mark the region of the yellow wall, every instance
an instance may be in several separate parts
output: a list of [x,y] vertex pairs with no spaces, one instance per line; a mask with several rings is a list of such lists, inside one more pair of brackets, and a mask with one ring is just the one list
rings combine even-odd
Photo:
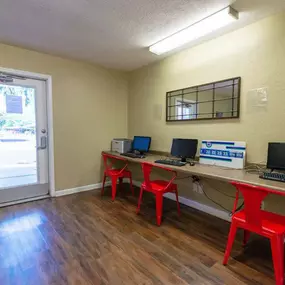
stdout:
[[86,63],[64,59],[23,49],[5,45],[0,45],[0,66],[3,67],[23,70],[33,72],[52,75],[53,87],[54,134],[55,152],[55,174],[57,190],[66,189],[101,182],[101,150],[109,148],[111,139],[115,137],[127,137],[127,104],[128,84],[127,75],[122,72],[112,71]]
[[[139,129],[141,134],[153,136],[152,149],[169,151],[173,137],[179,137],[205,139],[232,140],[246,141],[248,145],[248,161],[253,162],[266,162],[267,141],[285,141],[285,133],[278,127],[285,118],[284,106],[285,102],[284,88],[285,84],[285,39],[284,35],[285,25],[285,13],[276,16],[268,18],[195,47],[179,53],[154,64],[135,71],[131,75],[129,95],[129,136],[137,134]],[[193,122],[165,123],[165,101],[166,92],[168,91],[239,76],[241,76],[241,115],[239,120],[203,121]],[[256,112],[249,112],[247,104],[247,95],[250,89],[268,86],[269,94],[269,101],[267,111]],[[153,114],[157,104],[162,104],[163,113],[161,120]]]
[[[285,120],[285,38],[284,34],[285,26],[285,14],[283,13],[268,18],[169,57],[161,61],[135,71],[131,75],[129,93],[129,123],[128,128],[130,137],[136,134],[152,136],[152,149],[157,150],[170,151],[172,137],[207,139],[247,141],[247,155],[248,161],[258,163],[266,161],[268,141],[285,141],[285,134],[282,125]],[[240,119],[213,121],[202,121],[165,123],[165,97],[167,91],[178,89],[239,76],[241,77],[241,112]],[[247,103],[249,90],[260,87],[268,87],[269,93],[269,102],[266,110],[254,111]],[[218,193],[215,188],[222,190],[230,194],[234,194],[233,188],[224,183],[209,181],[204,186],[209,195],[229,209],[232,205],[232,199]],[[178,182],[180,195],[214,206],[207,198],[192,191],[192,182],[188,179]],[[265,207],[277,210],[283,208],[284,199],[274,200]],[[162,114],[161,118],[154,113],[159,109],[158,105],[162,105]],[[136,179],[142,179],[137,170]]]

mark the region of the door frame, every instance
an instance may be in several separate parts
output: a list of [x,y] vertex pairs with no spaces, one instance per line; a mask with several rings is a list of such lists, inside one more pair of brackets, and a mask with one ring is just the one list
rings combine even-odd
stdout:
[[[49,188],[49,194],[51,197],[55,197],[55,178],[54,155],[54,143],[53,120],[53,111],[52,88],[52,77],[53,76],[39,73],[35,73],[21,70],[6,68],[0,66],[0,72],[8,73],[12,75],[25,77],[30,79],[41,80],[46,81],[47,111],[48,133],[48,166]],[[28,200],[36,200],[41,197],[36,197],[35,199],[32,198]],[[13,203],[8,204],[14,204]]]

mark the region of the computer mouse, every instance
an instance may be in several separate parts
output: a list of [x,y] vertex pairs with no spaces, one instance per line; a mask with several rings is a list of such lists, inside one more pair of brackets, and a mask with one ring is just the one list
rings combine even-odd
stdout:
[[193,161],[189,162],[190,166],[195,166],[195,162],[191,162]]

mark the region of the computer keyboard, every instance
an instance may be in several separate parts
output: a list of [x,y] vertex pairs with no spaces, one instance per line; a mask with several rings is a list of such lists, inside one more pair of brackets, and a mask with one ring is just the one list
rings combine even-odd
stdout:
[[119,155],[132,158],[145,158],[145,156],[143,155],[132,153],[122,153]]
[[264,179],[277,181],[281,182],[285,182],[285,173],[277,173],[269,172],[265,172],[260,175],[260,178]]
[[167,165],[176,166],[185,166],[186,164],[186,162],[182,162],[178,160],[156,160],[155,163],[163,164]]

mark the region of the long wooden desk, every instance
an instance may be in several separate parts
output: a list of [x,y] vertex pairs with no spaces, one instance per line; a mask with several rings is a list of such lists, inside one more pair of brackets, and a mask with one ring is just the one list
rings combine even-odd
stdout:
[[[218,180],[228,182],[233,181],[246,183],[254,185],[259,186],[265,187],[275,191],[272,192],[278,191],[280,195],[285,195],[285,183],[262,179],[256,174],[247,173],[245,170],[239,170],[222,167],[206,165],[197,163],[196,162],[195,166],[191,166],[188,164],[185,166],[179,167],[175,166],[167,165],[167,167],[183,173],[195,175],[199,177],[204,177]],[[137,163],[141,163],[145,161],[157,165],[153,162],[156,160],[165,158],[164,156],[153,154],[149,154],[144,158],[142,159],[125,157],[115,152],[107,151],[103,151],[114,156],[120,157],[132,162]]]

